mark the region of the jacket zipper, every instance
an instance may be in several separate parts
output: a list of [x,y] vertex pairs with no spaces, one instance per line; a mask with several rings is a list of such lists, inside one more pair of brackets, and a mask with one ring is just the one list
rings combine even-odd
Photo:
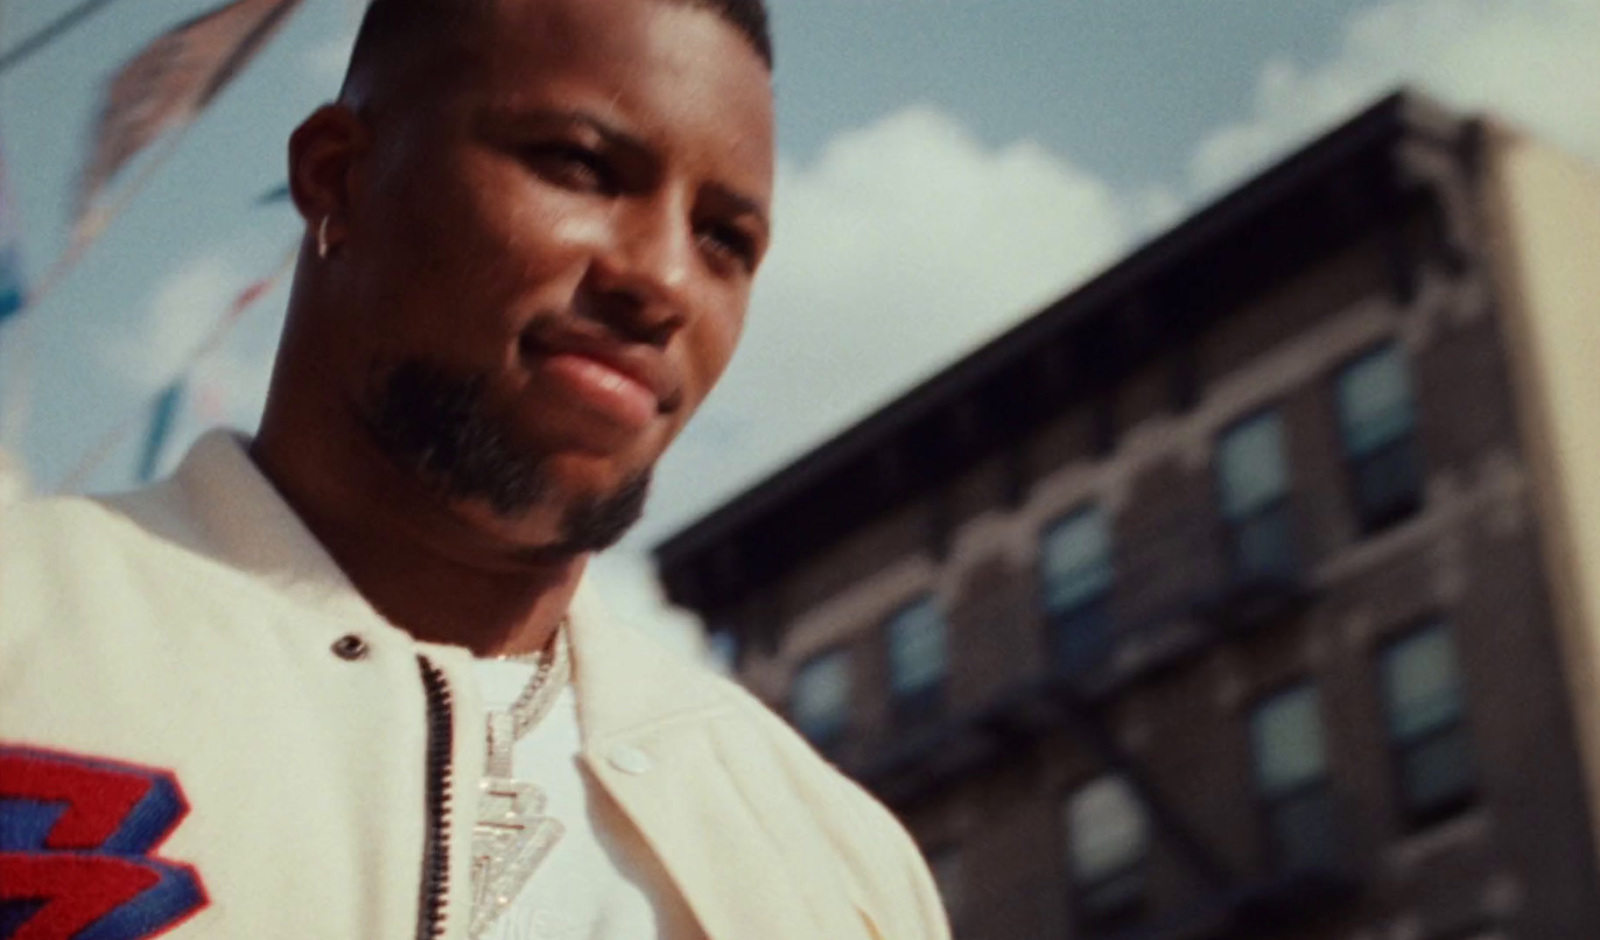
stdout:
[[449,889],[449,850],[453,760],[453,698],[444,672],[420,654],[418,658],[427,703],[426,796],[426,830],[417,939],[435,940],[444,936],[446,907]]

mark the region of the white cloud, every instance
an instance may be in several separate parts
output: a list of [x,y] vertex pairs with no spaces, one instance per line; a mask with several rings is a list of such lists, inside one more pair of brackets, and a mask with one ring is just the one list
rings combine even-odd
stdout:
[[653,535],[724,498],[737,486],[774,467],[1036,309],[1115,256],[1125,243],[1140,209],[1125,206],[1104,182],[1033,142],[1021,141],[999,149],[986,148],[952,118],[930,107],[916,106],[835,139],[812,165],[780,169],[774,249],[759,282],[744,341],[726,378],[663,466],[650,526]]
[[1459,109],[1491,111],[1579,154],[1600,162],[1600,88],[1593,61],[1600,46],[1600,0],[1381,0],[1351,15],[1329,60],[1309,65],[1280,56],[1264,63],[1245,117],[1198,141],[1183,186],[1152,184],[1123,193],[1029,141],[992,151],[981,146],[952,119],[928,107],[915,107],[836,139],[812,166],[784,168],[780,178],[778,242],[754,303],[748,335],[728,377],[663,466],[655,507],[637,546],[729,498],[735,487],[755,480],[1085,277],[1137,235],[1173,224],[1199,200],[1246,176],[1400,84],[1413,85]]
[[774,249],[760,277],[745,336],[729,374],[661,467],[649,519],[595,571],[603,591],[622,597],[628,619],[680,638],[695,620],[664,605],[643,547],[776,466],[1036,309],[1116,256],[1137,224],[1163,209],[1162,197],[1141,195],[1125,206],[1104,182],[1033,142],[1021,141],[999,149],[985,148],[950,116],[920,105],[836,138],[810,166],[780,168]]
[[1595,50],[1600,49],[1600,1],[1582,0],[1386,0],[1359,11],[1348,20],[1334,55],[1326,62],[1309,67],[1278,57],[1262,67],[1248,117],[1212,132],[1198,147],[1191,164],[1191,184],[1203,194],[1239,179],[1402,82],[1412,84],[1458,108],[1491,111],[1587,158],[1600,162],[1600,93]]

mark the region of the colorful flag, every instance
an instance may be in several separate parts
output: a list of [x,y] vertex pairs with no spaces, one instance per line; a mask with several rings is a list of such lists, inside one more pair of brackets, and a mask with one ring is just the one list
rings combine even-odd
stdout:
[[93,135],[92,152],[79,186],[76,219],[81,235],[99,193],[131,160],[165,132],[189,124],[265,45],[303,0],[235,0],[180,24],[155,40],[118,71],[109,81]]
[[[148,406],[141,404],[138,412],[127,420],[119,422],[87,451],[56,488],[60,492],[78,492],[93,473],[126,443],[148,408],[150,417],[139,467],[141,478],[147,480],[158,470],[161,458],[195,371],[203,359],[217,350],[246,311],[265,297],[293,271],[300,245],[299,237],[287,245],[277,267],[265,277],[244,287],[187,357],[177,375]],[[208,392],[203,381],[196,383],[199,393],[198,406],[203,416],[221,406],[216,390]]]
[[15,221],[8,187],[6,183],[3,157],[0,157],[0,322],[19,312],[26,303],[26,289],[22,268],[20,238]]
[[[185,387],[199,362],[219,347],[227,334],[247,310],[269,293],[292,267],[292,260],[297,252],[291,251],[273,272],[243,288],[195,351],[181,376],[162,390],[152,406],[151,418],[140,463],[139,478],[140,483],[149,482],[158,470],[161,457],[185,397]],[[202,384],[200,404],[204,410],[220,410],[220,389]]]
[[183,400],[184,380],[178,379],[161,392],[153,407],[150,424],[145,441],[138,473],[139,483],[148,483],[153,479],[158,469],[160,460]]
[[292,194],[288,182],[283,182],[265,191],[256,197],[254,204],[258,206],[264,206],[290,201]]

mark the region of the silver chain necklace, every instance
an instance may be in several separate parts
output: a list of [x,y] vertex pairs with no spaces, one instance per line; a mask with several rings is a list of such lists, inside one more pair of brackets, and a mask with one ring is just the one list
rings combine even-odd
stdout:
[[567,622],[564,618],[557,630],[549,656],[541,656],[531,678],[516,699],[505,709],[487,711],[487,759],[479,796],[478,819],[474,827],[472,877],[473,900],[469,937],[480,938],[505,910],[565,832],[560,821],[545,815],[546,796],[534,783],[514,779],[512,759],[515,743],[549,713],[572,675]]
[[[504,710],[488,710],[486,774],[493,777],[510,777],[513,746],[549,713],[571,676],[570,648],[564,619],[556,632],[549,655],[540,655],[535,671],[515,700]],[[511,661],[518,661],[518,657],[507,657]]]

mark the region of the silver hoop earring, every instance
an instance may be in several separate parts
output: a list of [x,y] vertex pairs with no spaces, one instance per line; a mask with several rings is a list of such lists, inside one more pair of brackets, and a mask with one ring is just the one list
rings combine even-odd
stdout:
[[322,218],[318,227],[317,236],[317,250],[319,259],[326,260],[329,254],[328,228],[330,217],[326,215]]

